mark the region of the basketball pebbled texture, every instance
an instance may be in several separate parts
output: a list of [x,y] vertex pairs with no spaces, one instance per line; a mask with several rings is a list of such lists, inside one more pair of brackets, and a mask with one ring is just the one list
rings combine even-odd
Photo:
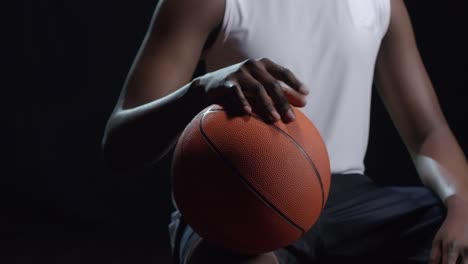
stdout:
[[288,124],[281,123],[267,124],[255,115],[230,118],[221,106],[213,105],[200,112],[188,125],[179,139],[174,154],[172,168],[172,182],[175,201],[185,220],[202,238],[216,246],[239,253],[254,254],[271,251],[289,244],[300,238],[317,220],[325,204],[330,184],[330,164],[325,146],[318,131],[313,125],[298,109],[294,109],[297,120]]

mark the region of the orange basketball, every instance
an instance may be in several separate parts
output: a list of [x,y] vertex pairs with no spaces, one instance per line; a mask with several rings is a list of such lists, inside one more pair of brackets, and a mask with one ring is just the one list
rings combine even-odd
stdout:
[[319,133],[310,120],[305,117],[298,109],[294,109],[296,120],[288,124],[279,121],[270,125],[255,115],[230,117],[222,107],[214,105],[205,109],[192,120],[179,138],[173,157],[172,175],[174,198],[177,206],[186,222],[202,237],[215,246],[239,253],[253,254],[271,251],[289,244],[300,238],[316,222],[326,202],[330,184],[330,164],[325,145]]

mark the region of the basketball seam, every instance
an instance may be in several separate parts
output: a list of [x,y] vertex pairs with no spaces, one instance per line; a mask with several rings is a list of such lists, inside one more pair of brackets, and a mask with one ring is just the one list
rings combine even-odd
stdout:
[[283,213],[277,208],[260,193],[235,167],[218,149],[212,141],[208,137],[203,129],[203,126],[202,126],[204,118],[206,115],[206,111],[200,121],[199,126],[202,137],[205,141],[220,157],[228,166],[232,170],[236,173],[244,184],[265,204],[269,207],[280,217],[302,233],[301,235],[305,234],[305,230]]
[[[321,193],[322,197],[322,209],[324,208],[325,204],[325,195],[324,190],[323,183],[321,179],[321,176],[315,164],[308,154],[307,153],[297,141],[296,141],[283,130],[275,125],[273,124],[266,124],[262,119],[257,116],[253,114],[249,116],[258,120],[262,123],[271,127],[277,130],[282,134],[295,145],[300,150],[307,160],[311,166],[314,171],[320,186]],[[225,112],[225,110],[223,109],[210,109],[206,112],[211,111],[220,111]]]
[[[307,159],[314,171],[320,186],[322,197],[322,208],[324,208],[324,201],[325,197],[324,193],[323,184],[321,178],[321,176],[315,164],[310,157],[298,142],[296,141],[288,134],[280,128],[273,124],[269,125],[277,130],[287,138],[294,144],[295,144],[305,157]],[[251,116],[257,120],[261,120],[261,119],[255,116]]]

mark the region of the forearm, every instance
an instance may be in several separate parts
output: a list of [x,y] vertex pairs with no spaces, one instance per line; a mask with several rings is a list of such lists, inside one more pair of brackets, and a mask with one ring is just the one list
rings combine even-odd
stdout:
[[412,151],[412,156],[419,175],[422,182],[436,192],[442,201],[447,204],[448,198],[454,195],[468,197],[468,164],[465,156],[448,125],[443,125],[430,132],[416,150]]
[[175,143],[178,136],[194,116],[206,106],[200,95],[201,91],[196,84],[195,80],[176,91],[164,97],[149,103],[134,108],[115,111],[108,121],[103,141],[103,149],[104,157],[112,167],[119,168],[127,168],[139,164],[156,161],[163,157]]

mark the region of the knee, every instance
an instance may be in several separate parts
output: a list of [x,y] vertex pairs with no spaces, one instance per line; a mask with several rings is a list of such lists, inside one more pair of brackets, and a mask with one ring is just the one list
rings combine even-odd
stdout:
[[256,255],[252,255],[250,256],[235,254],[211,247],[202,241],[201,243],[194,247],[192,251],[187,258],[186,262],[182,264],[206,264],[215,263],[238,264],[280,264],[275,254],[272,252]]

